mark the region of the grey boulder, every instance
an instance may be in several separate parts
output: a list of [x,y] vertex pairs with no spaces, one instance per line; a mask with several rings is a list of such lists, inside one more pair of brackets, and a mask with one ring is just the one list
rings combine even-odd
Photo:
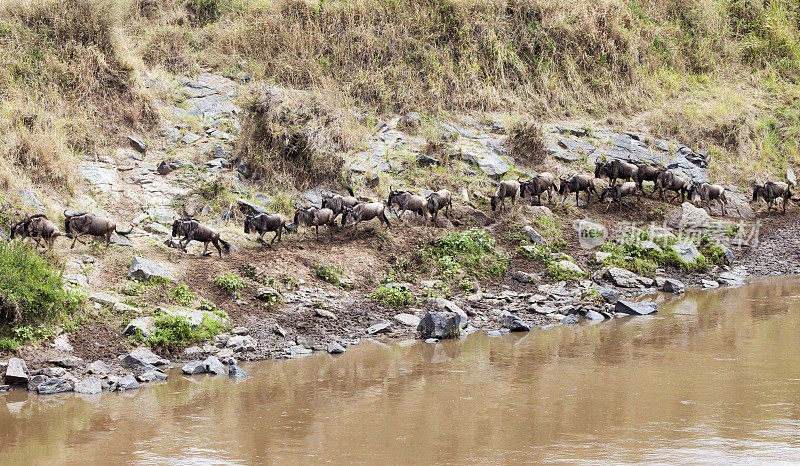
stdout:
[[75,383],[74,387],[74,391],[77,393],[91,395],[98,394],[102,392],[102,382],[98,379],[94,377],[87,377]]
[[631,315],[646,315],[656,313],[658,309],[658,304],[651,302],[641,302],[617,301],[614,311]]
[[141,281],[148,281],[155,278],[159,278],[171,281],[174,279],[173,275],[157,263],[141,257],[136,257],[132,260],[127,277]]
[[196,375],[201,374],[205,372],[205,365],[204,361],[196,360],[186,363],[182,368],[182,373],[189,375]]
[[46,381],[46,382],[39,384],[37,388],[37,392],[41,395],[48,395],[67,392],[72,391],[73,387],[71,383],[66,380],[57,378],[53,378]]
[[428,312],[421,320],[417,328],[422,338],[426,339],[433,338],[437,339],[454,338],[459,336],[461,328],[459,315],[445,312]]

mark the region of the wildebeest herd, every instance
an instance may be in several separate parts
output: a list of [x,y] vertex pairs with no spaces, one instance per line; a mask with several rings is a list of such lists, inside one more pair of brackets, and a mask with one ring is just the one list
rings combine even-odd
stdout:
[[[552,204],[555,193],[561,196],[562,205],[573,192],[577,206],[580,193],[586,193],[586,204],[590,205],[592,193],[602,203],[608,199],[622,210],[623,198],[645,193],[643,182],[653,182],[652,194],[667,202],[667,192],[675,193],[669,202],[699,199],[710,210],[711,201],[718,202],[725,216],[727,201],[725,189],[722,185],[688,181],[667,169],[649,164],[624,162],[616,160],[596,162],[594,175],[577,174],[557,179],[552,173],[543,172],[526,180],[502,180],[489,198],[492,211],[505,210],[507,197],[514,204],[517,197],[530,199],[531,204],[541,204],[543,195],[547,193],[547,202]],[[258,233],[258,241],[267,246],[263,236],[269,232],[275,233],[268,246],[281,241],[283,231],[296,232],[299,226],[314,227],[318,239],[320,226],[326,226],[332,234],[337,218],[341,216],[341,227],[349,226],[356,232],[359,223],[375,219],[391,229],[390,216],[392,212],[399,217],[408,212],[436,224],[439,213],[443,211],[446,217],[451,216],[452,194],[445,188],[424,196],[405,190],[391,189],[385,202],[360,201],[351,189],[347,187],[348,194],[323,194],[321,204],[297,208],[291,224],[279,213],[262,213],[244,216],[244,234]],[[84,236],[102,238],[107,249],[114,233],[126,237],[134,230],[120,231],[114,221],[91,213],[64,211],[64,233],[44,214],[27,215],[11,228],[11,238],[32,238],[38,246],[52,251],[55,240],[61,235],[72,239],[71,249]],[[209,243],[213,245],[221,258],[223,251],[230,252],[230,244],[221,238],[219,232],[195,219],[188,217],[174,220],[170,237],[165,243],[184,252],[193,240],[204,244],[202,255],[207,255]],[[781,201],[783,214],[792,195],[789,183],[770,181],[753,187],[752,201],[765,200],[769,215],[776,201]],[[598,192],[597,179],[608,178],[610,186]]]

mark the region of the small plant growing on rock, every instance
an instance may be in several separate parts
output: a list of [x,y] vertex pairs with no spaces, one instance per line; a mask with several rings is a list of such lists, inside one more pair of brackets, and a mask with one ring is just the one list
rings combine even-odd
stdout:
[[220,275],[214,278],[213,281],[216,286],[229,295],[234,295],[245,286],[244,279],[234,273],[227,273],[229,274]]
[[541,126],[534,122],[525,123],[519,122],[510,127],[508,133],[508,144],[510,151],[510,155],[516,159],[522,159],[534,164],[541,163],[545,157],[545,151],[544,134]]
[[185,317],[177,315],[160,315],[155,318],[155,330],[152,336],[145,341],[152,347],[168,347],[183,346],[212,339],[215,336],[228,330],[228,326],[220,319],[205,317],[200,325],[193,329],[191,324]]
[[386,284],[381,286],[369,296],[369,298],[382,303],[394,307],[405,307],[410,305],[414,302],[414,298],[411,292],[404,287],[396,285]]

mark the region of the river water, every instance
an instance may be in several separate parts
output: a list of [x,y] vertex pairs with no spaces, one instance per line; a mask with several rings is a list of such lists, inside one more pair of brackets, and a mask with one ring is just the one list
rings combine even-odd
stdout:
[[694,292],[662,304],[662,311],[654,317],[634,317],[494,338],[476,333],[462,340],[430,344],[414,341],[365,342],[336,357],[321,353],[292,361],[267,361],[243,366],[253,377],[237,382],[226,377],[184,376],[174,370],[167,383],[133,392],[92,396],[62,395],[43,397],[18,391],[0,395],[0,464],[64,463],[104,464],[125,462],[143,464],[324,463],[390,463],[631,462],[724,464],[728,463],[800,462],[800,279],[774,278],[736,289]]

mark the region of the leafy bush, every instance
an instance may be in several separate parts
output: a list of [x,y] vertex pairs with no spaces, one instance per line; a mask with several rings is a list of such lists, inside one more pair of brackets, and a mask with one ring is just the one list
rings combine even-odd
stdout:
[[[229,327],[220,320],[206,316],[197,328],[193,329],[190,324],[189,320],[182,316],[172,315],[160,315],[155,317],[155,330],[152,336],[145,341],[152,347],[166,347],[183,346],[208,340],[221,333],[228,331]],[[223,316],[227,319],[227,313]]]
[[509,264],[509,259],[499,253],[495,249],[496,242],[489,234],[477,227],[463,232],[452,233],[435,241],[432,246],[423,251],[423,255],[429,257],[442,274],[443,278],[456,282],[465,277],[483,278],[503,276]]
[[192,292],[187,285],[183,284],[179,284],[171,289],[170,293],[173,299],[178,303],[185,306],[190,306],[196,297],[196,293]]
[[234,273],[230,273],[218,276],[213,279],[214,284],[223,291],[230,295],[236,294],[239,290],[245,286],[245,282],[241,277]]
[[407,289],[396,285],[386,284],[381,286],[369,296],[369,298],[393,307],[404,307],[408,306],[414,302],[414,298],[411,292]]
[[[61,274],[55,271],[47,260],[21,243],[0,243],[0,305],[6,305],[2,308],[18,308],[20,323],[38,323],[50,321],[71,314],[82,306],[83,298],[78,294],[63,288],[64,284]],[[5,316],[6,312],[0,312],[0,322],[16,320],[13,316]]]
[[337,264],[332,265],[318,264],[320,263],[314,265],[315,272],[317,277],[326,282],[336,286],[340,286],[343,276],[343,270],[341,266]]

